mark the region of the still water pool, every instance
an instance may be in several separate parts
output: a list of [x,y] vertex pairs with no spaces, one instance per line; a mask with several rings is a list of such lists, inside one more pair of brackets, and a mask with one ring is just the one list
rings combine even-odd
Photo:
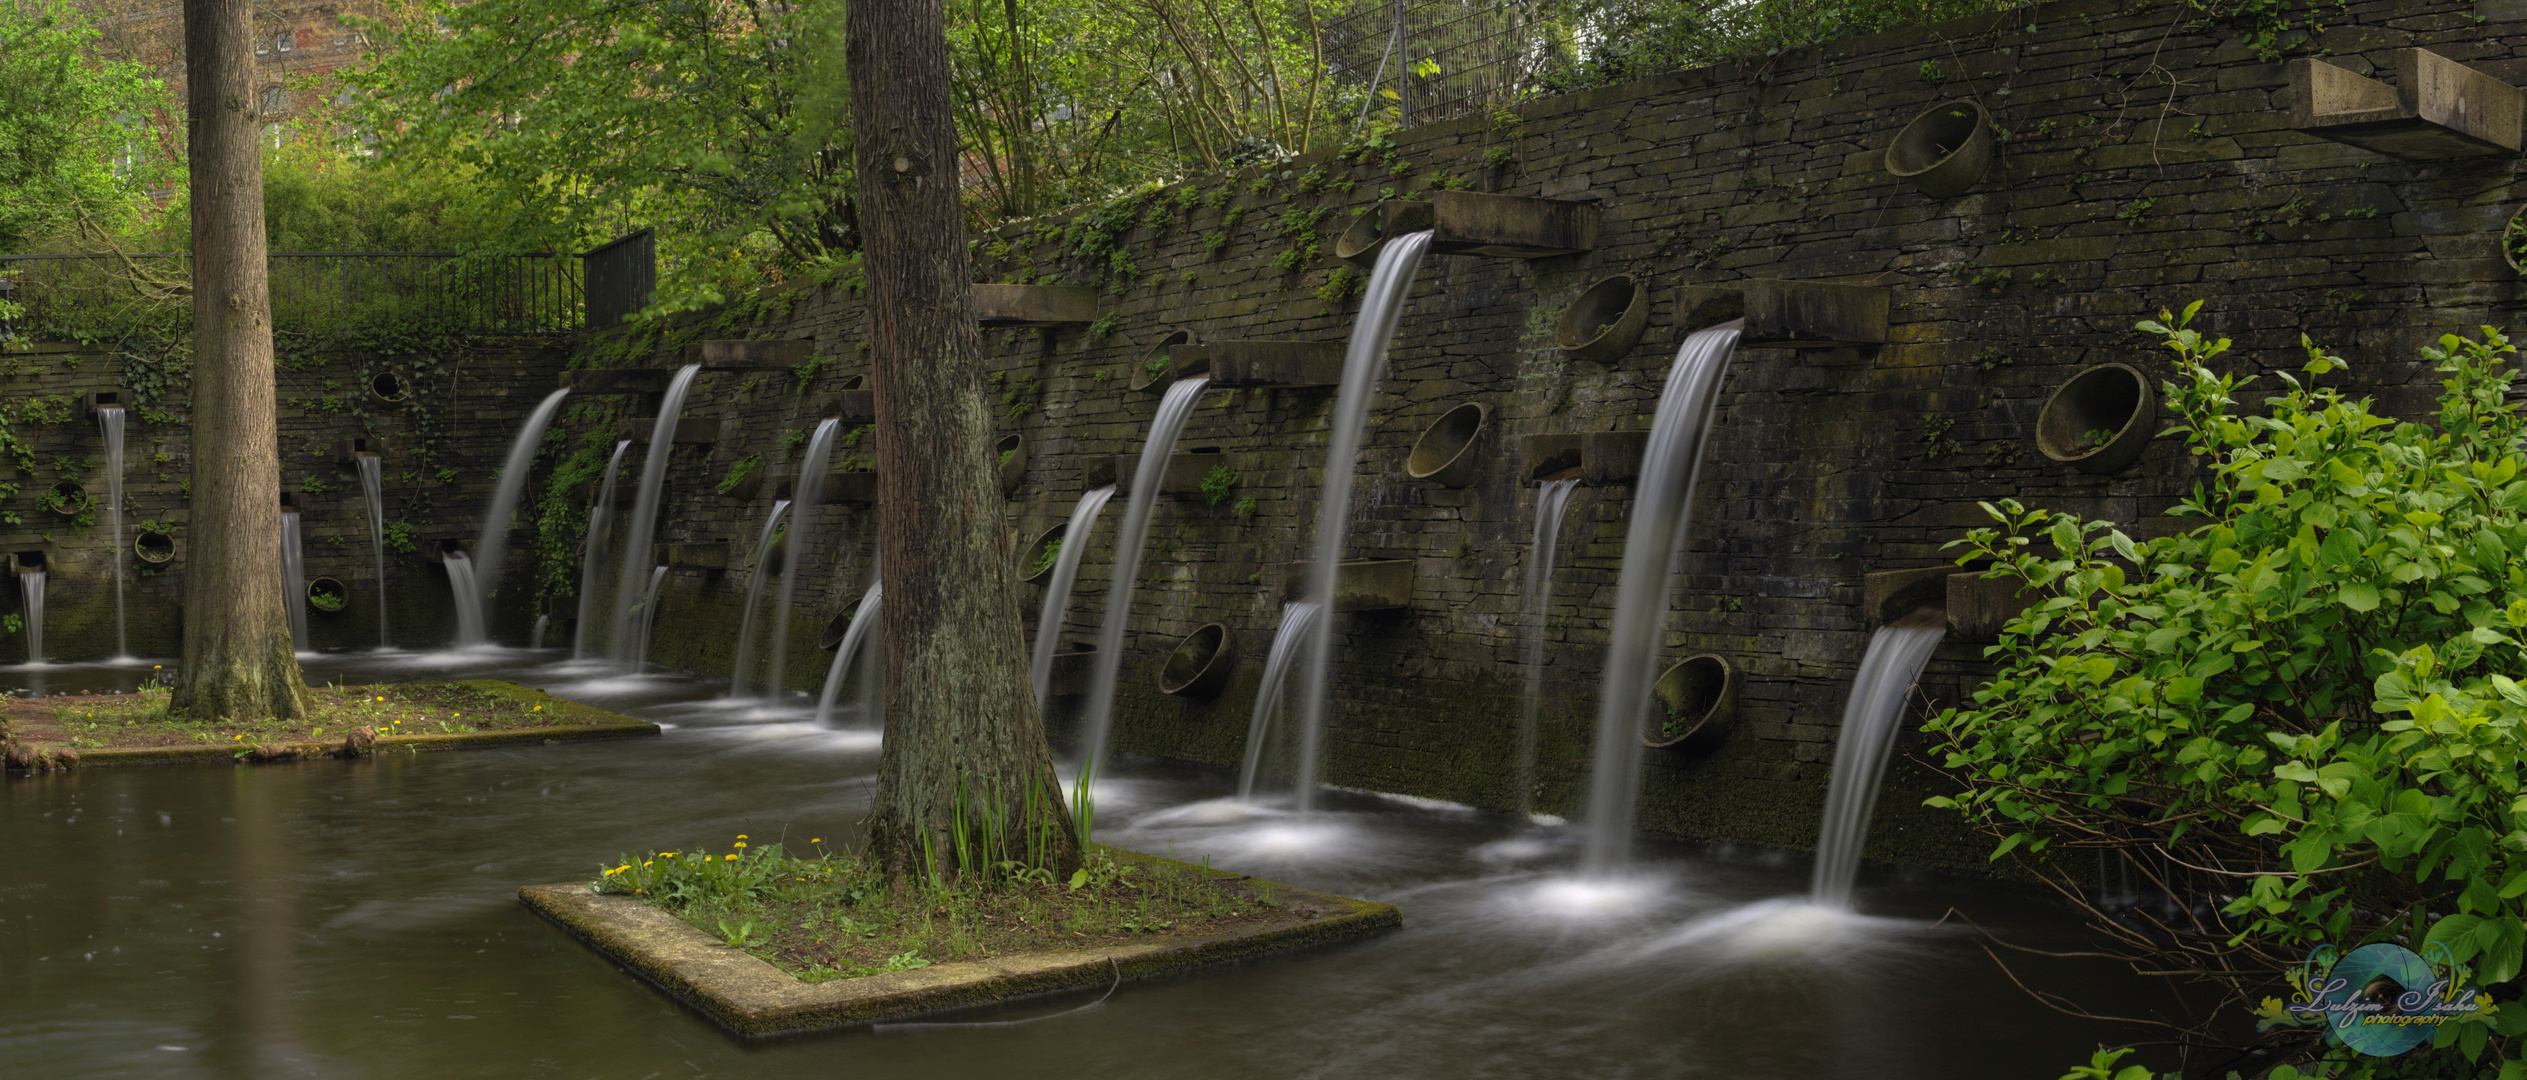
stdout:
[[[1612,883],[1573,880],[1577,838],[1505,815],[1362,793],[1337,793],[1306,819],[1225,801],[1234,778],[1153,763],[1124,763],[1098,788],[1100,840],[1402,906],[1405,928],[1367,941],[1117,990],[1103,1006],[1074,1013],[1093,993],[944,1018],[981,1025],[910,1025],[754,1043],[733,1039],[541,921],[515,901],[519,885],[586,878],[618,851],[727,844],[734,836],[849,839],[867,810],[878,743],[874,732],[813,724],[811,703],[729,706],[716,684],[679,676],[607,677],[538,652],[329,656],[308,662],[311,682],[503,677],[670,726],[662,739],[263,766],[96,769],[9,779],[0,795],[0,1071],[26,1077],[622,1077],[1439,1077],[2055,1077],[2099,1044],[2132,1041],[2130,1030],[2069,1018],[2030,1001],[1963,931],[1931,925],[1953,907],[2017,943],[2060,950],[2085,940],[2070,913],[2023,889],[1921,874],[1864,873],[1855,917],[1807,907],[1805,857],[1646,843],[1639,877]],[[2100,1012],[2127,1015],[2175,1008],[2161,992],[2107,963],[2013,959],[2018,977]],[[150,668],[56,665],[0,671],[0,688],[131,689]]]

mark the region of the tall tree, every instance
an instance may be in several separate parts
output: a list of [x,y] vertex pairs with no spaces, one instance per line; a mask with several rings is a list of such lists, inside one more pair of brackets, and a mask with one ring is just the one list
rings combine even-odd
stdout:
[[280,577],[279,473],[275,378],[261,172],[260,123],[253,83],[253,1],[249,0],[185,0],[193,254],[194,369],[190,527],[194,539],[186,577],[181,669],[172,704],[197,720],[297,718],[306,712],[305,688],[289,630]]
[[[870,830],[871,850],[894,875],[938,869],[958,831],[1015,838],[1050,831],[1051,869],[1066,871],[1079,860],[1079,840],[1058,788],[1030,682],[998,493],[987,451],[995,438],[984,389],[960,190],[960,159],[951,105],[942,0],[852,0],[846,50],[864,217],[868,328],[874,359],[881,520],[880,552],[885,574],[886,728]],[[1016,852],[985,852],[985,867]]]

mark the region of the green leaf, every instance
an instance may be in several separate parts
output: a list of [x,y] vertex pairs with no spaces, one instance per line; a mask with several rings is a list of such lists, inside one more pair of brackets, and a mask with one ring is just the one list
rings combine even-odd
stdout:
[[1068,887],[1073,890],[1083,889],[1089,878],[1089,874],[1086,868],[1082,867],[1074,872],[1069,881]]
[[2354,611],[2366,613],[2375,610],[2379,605],[2379,593],[2376,587],[2362,582],[2348,582],[2341,585],[2338,590],[2338,599],[2342,605]]
[[2484,921],[2478,917],[2468,914],[2452,914],[2442,918],[2432,926],[2424,940],[2446,946],[2459,962],[2469,959],[2481,950],[2476,936]]

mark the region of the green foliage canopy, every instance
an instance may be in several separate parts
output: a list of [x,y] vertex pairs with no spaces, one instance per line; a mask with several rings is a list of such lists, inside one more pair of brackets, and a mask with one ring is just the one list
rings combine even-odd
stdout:
[[717,303],[762,281],[763,267],[818,267],[856,249],[844,84],[840,71],[841,0],[778,4],[739,0],[623,5],[587,0],[421,0],[406,19],[372,25],[383,47],[374,68],[345,78],[363,93],[358,112],[384,163],[446,161],[462,167],[510,212],[501,233],[507,252],[578,251],[645,225],[661,234],[661,292],[689,307]]
[[144,119],[158,104],[159,84],[137,63],[100,59],[92,54],[97,30],[66,0],[0,0],[0,251],[23,251],[85,224],[93,229],[116,230],[131,226],[147,205],[143,192],[170,181],[168,170],[157,161]]

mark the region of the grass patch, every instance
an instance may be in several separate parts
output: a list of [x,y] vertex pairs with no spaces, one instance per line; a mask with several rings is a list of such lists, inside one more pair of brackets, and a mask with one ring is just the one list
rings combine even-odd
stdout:
[[1088,864],[1066,881],[1044,870],[1023,869],[990,878],[973,874],[955,881],[889,885],[878,867],[848,852],[830,850],[811,838],[811,856],[789,856],[778,842],[753,847],[742,834],[725,853],[685,850],[622,858],[603,868],[593,885],[601,893],[638,896],[727,944],[763,959],[805,982],[821,982],[1015,953],[1074,949],[1218,932],[1269,919],[1278,910],[1267,888],[1251,890],[1242,876],[1090,845]]
[[77,750],[234,744],[241,747],[282,743],[340,741],[356,728],[369,727],[381,736],[446,734],[524,729],[597,722],[588,708],[536,691],[495,681],[309,687],[309,716],[291,723],[269,718],[255,721],[204,723],[169,715],[169,689],[159,685],[128,694],[63,696],[9,700],[0,715],[0,735],[17,744],[65,746]]

